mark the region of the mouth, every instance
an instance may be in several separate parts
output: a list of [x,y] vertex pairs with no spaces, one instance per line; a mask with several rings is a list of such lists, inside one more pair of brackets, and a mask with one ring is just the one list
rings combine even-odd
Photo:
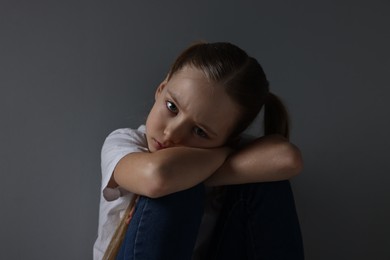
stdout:
[[152,138],[152,139],[154,143],[154,145],[157,150],[162,150],[160,149],[168,148],[154,138]]

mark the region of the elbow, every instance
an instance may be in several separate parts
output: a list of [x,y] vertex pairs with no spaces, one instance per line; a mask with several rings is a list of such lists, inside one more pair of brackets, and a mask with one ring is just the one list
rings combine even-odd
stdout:
[[156,165],[151,163],[144,166],[142,171],[132,175],[132,179],[128,177],[131,175],[129,172],[125,171],[119,167],[116,168],[113,174],[113,179],[117,186],[119,186],[128,191],[137,194],[151,198],[158,198],[167,195],[166,188],[166,180],[163,178],[162,169]]
[[295,177],[301,173],[303,169],[303,160],[302,155],[299,149],[294,145],[290,143],[287,143],[285,148],[284,159],[283,158],[285,172],[287,176],[285,177],[290,178]]
[[153,187],[149,189],[145,191],[145,192],[144,196],[155,199],[164,196],[163,193],[159,187]]
[[149,166],[147,182],[144,186],[143,195],[150,198],[158,198],[169,194],[167,186],[167,182],[165,178],[164,177],[165,175],[163,169],[160,167],[156,167],[156,165],[149,165]]
[[151,181],[145,188],[143,193],[144,193],[143,195],[150,198],[159,198],[163,196],[167,195],[166,191],[165,191],[163,182],[157,177],[152,177]]

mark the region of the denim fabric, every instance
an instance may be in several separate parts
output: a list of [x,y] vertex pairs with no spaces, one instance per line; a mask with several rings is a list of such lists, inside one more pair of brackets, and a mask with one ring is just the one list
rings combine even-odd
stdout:
[[208,259],[219,260],[240,259],[278,260],[284,259],[299,260],[304,259],[303,245],[299,223],[295,207],[295,203],[289,181],[281,181],[277,182],[259,183],[240,185],[232,185],[226,187],[225,196],[223,207],[211,240]]
[[[288,181],[273,182],[226,186],[222,210],[213,234],[205,260],[236,259],[242,260],[249,259],[275,260],[284,259],[299,260],[304,259],[302,239],[292,191]],[[140,198],[134,215],[128,228],[125,239],[117,259],[144,260],[182,260],[191,259],[192,252],[203,212],[203,202],[204,190],[202,184],[188,190],[172,194],[158,199]]]
[[141,196],[137,202],[135,211],[125,235],[125,239],[116,258],[122,260],[181,260],[191,259],[193,249],[203,213],[204,189],[203,183],[190,189],[159,198],[153,199]]

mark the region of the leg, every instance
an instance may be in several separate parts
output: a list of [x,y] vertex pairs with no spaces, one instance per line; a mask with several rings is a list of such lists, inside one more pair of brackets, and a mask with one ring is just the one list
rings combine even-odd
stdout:
[[204,188],[202,184],[189,189],[156,199],[152,199],[145,197],[140,197],[137,203],[135,212],[127,230],[125,238],[118,255],[117,259],[154,260],[165,259],[180,260],[191,259],[192,252],[203,212]]
[[288,181],[281,181],[277,182],[260,183],[241,185],[234,185],[227,187],[225,200],[219,221],[216,228],[212,242],[211,249],[213,259],[264,259],[268,260],[291,259],[304,259],[302,239],[292,191]]

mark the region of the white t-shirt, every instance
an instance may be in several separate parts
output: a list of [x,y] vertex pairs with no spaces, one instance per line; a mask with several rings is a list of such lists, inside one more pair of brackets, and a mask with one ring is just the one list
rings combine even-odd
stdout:
[[101,193],[99,215],[98,236],[93,249],[93,260],[101,260],[110,241],[124,213],[134,194],[119,188],[114,189],[110,188],[107,188],[108,183],[117,164],[121,158],[130,153],[137,152],[148,152],[148,148],[145,133],[145,126],[141,125],[137,130],[125,128],[113,131],[106,139],[103,145],[101,155],[101,166],[102,174]]

